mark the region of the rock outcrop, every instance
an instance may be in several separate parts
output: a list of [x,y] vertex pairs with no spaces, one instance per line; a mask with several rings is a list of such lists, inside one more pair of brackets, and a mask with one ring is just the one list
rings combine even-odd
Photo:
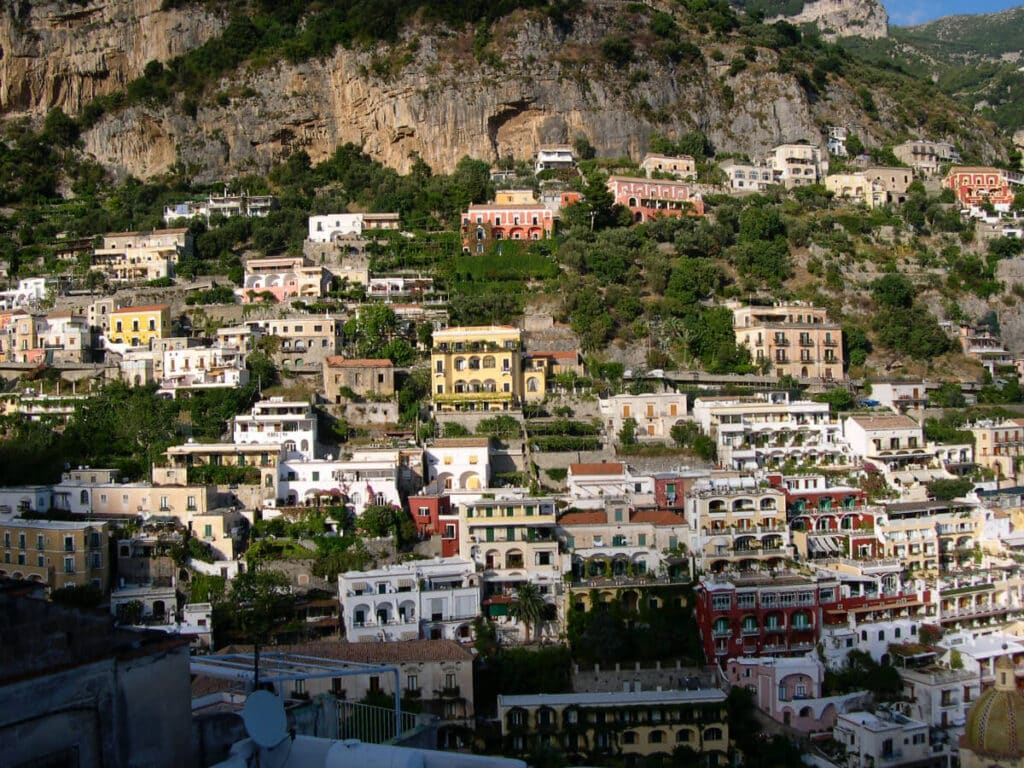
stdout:
[[793,16],[785,17],[787,21],[797,24],[810,23],[816,25],[827,39],[849,36],[858,36],[866,38],[880,38],[888,36],[888,16],[882,4],[876,0],[808,0],[800,13]]
[[[437,171],[450,171],[464,154],[493,161],[504,157],[529,158],[540,144],[570,141],[585,135],[601,155],[641,157],[653,132],[672,136],[696,129],[704,130],[718,150],[753,154],[782,142],[821,142],[821,127],[839,115],[858,121],[854,95],[839,90],[812,104],[794,75],[775,72],[775,52],[760,50],[757,63],[730,77],[728,61],[740,54],[722,43],[723,63],[705,60],[685,65],[667,65],[639,52],[635,62],[619,70],[601,59],[600,42],[611,28],[613,9],[596,7],[579,17],[568,32],[543,17],[527,15],[503,25],[499,63],[478,63],[471,56],[472,33],[417,35],[413,61],[383,68],[381,61],[405,49],[366,51],[337,50],[331,58],[237,74],[221,91],[235,93],[228,105],[205,103],[191,119],[173,105],[136,107],[106,117],[84,136],[86,149],[105,165],[143,178],[161,172],[177,160],[198,179],[214,180],[236,172],[262,172],[295,150],[306,150],[315,162],[329,156],[338,145],[352,141],[385,164],[406,172],[415,152]],[[857,134],[870,137],[873,129],[865,125]]]
[[56,106],[71,114],[76,113],[93,98],[120,90],[129,81],[141,75],[150,60],[165,61],[195,48],[223,29],[223,22],[205,12],[200,4],[183,9],[161,10],[161,0],[93,0],[85,4],[56,0],[45,1],[3,0],[0,4],[0,111],[7,113],[26,113],[37,116]]

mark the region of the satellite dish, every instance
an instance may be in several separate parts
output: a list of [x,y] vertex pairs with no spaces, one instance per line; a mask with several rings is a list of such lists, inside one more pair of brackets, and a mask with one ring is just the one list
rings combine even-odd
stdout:
[[249,737],[259,746],[266,749],[274,748],[288,737],[287,721],[282,701],[276,695],[264,690],[258,690],[249,695],[241,715]]

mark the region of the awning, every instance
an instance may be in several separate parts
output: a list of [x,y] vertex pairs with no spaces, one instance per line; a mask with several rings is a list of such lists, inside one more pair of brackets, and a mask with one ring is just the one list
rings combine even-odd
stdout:
[[488,607],[488,613],[489,617],[508,616],[508,604],[493,604]]

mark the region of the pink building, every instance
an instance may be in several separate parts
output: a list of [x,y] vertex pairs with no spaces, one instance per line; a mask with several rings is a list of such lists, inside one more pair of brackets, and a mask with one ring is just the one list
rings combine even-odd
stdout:
[[462,217],[461,238],[464,252],[482,254],[494,240],[538,240],[553,236],[555,213],[545,205],[533,203],[471,205],[468,210]]
[[835,725],[838,715],[858,708],[868,694],[860,692],[830,697],[821,697],[825,671],[824,663],[812,655],[801,657],[744,657],[729,659],[726,668],[726,676],[730,686],[742,686],[751,691],[758,708],[778,722],[804,733],[828,732]]
[[979,206],[986,201],[991,203],[996,209],[1008,210],[1013,201],[1014,193],[1011,189],[1005,171],[992,167],[953,167],[942,181],[943,186],[953,190],[957,200],[963,207]]
[[250,259],[246,262],[243,286],[235,291],[244,303],[258,303],[264,300],[266,294],[272,295],[277,302],[282,303],[292,299],[315,300],[324,296],[330,284],[330,276],[324,267],[313,264],[303,257]]
[[656,216],[704,215],[704,205],[700,194],[692,191],[690,185],[684,182],[612,176],[607,181],[608,187],[614,197],[615,203],[628,208],[637,222],[646,221]]

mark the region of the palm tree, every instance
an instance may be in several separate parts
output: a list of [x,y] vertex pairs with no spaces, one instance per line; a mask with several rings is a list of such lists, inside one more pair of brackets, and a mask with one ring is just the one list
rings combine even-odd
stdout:
[[509,614],[514,618],[523,622],[526,628],[527,642],[533,641],[533,628],[539,625],[542,620],[546,604],[537,586],[529,581],[518,586],[516,598],[509,608]]

